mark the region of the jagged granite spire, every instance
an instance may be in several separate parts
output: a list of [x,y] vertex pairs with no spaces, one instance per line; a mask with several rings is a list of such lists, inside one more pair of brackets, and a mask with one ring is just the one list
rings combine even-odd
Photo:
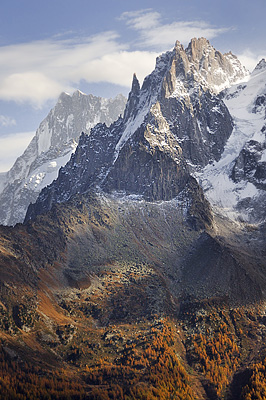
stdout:
[[124,115],[125,120],[128,120],[130,117],[134,117],[138,105],[140,92],[140,86],[139,82],[135,73],[134,73],[133,77],[131,90],[129,94],[127,103]]
[[138,95],[140,90],[140,85],[136,75],[136,73],[134,73],[133,76],[132,86],[131,93],[133,94]]

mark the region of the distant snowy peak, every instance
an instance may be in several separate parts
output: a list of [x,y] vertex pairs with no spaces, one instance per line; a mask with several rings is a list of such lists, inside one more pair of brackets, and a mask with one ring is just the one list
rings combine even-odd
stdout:
[[31,142],[24,152],[16,161],[12,168],[5,175],[5,180],[0,178],[0,201],[1,205],[0,214],[0,223],[8,225],[23,221],[28,205],[36,200],[39,192],[57,178],[59,169],[68,162],[72,154],[76,149],[79,137],[82,132],[89,134],[91,129],[100,122],[109,125],[121,115],[124,111],[126,100],[125,96],[119,95],[112,99],[107,99],[91,95],[87,95],[79,91],[75,91],[72,96],[66,93],[61,94],[55,107],[51,110],[46,118],[42,121]]
[[101,122],[109,125],[123,112],[126,100],[121,94],[113,99],[107,99],[90,95],[86,95],[77,89],[72,96],[66,93],[61,94],[57,103],[46,118],[41,124],[36,133],[38,153],[46,152],[51,147],[60,147],[65,143],[72,139],[77,140],[81,132],[89,133],[92,127]]
[[6,183],[10,184],[14,182],[23,180],[36,166],[38,167],[43,162],[64,156],[68,152],[70,156],[76,146],[79,136],[82,132],[89,133],[92,127],[101,122],[109,125],[121,115],[124,111],[126,100],[124,96],[118,95],[113,99],[107,99],[91,95],[87,95],[78,90],[71,95],[63,92],[60,96],[55,106],[49,113],[47,117],[42,121],[31,142],[22,155],[17,159],[12,167],[7,173]]

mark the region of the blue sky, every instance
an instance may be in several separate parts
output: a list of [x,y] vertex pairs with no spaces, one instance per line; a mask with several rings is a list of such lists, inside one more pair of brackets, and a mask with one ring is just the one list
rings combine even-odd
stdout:
[[76,88],[88,93],[112,98],[119,93],[128,94],[134,71],[141,81],[153,69],[156,56],[165,51],[172,49],[177,39],[185,46],[192,37],[207,37],[215,48],[223,52],[233,51],[250,70],[262,57],[266,57],[266,28],[265,24],[266,0],[219,0],[152,0],[133,1],[121,0],[100,0],[96,1],[84,0],[3,0],[1,4],[0,23],[0,171],[5,171],[10,167],[16,157],[22,153],[41,121],[55,104],[61,91],[73,92]]

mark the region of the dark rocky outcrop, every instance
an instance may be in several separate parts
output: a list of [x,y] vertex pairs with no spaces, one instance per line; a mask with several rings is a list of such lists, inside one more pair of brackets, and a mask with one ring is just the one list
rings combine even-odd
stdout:
[[262,188],[264,186],[264,182],[266,178],[266,165],[265,161],[261,161],[262,152],[266,149],[266,143],[261,143],[254,140],[250,140],[241,151],[239,155],[235,161],[234,166],[232,170],[232,178],[235,182],[239,182],[242,180],[246,180],[252,183],[258,187],[258,188]]

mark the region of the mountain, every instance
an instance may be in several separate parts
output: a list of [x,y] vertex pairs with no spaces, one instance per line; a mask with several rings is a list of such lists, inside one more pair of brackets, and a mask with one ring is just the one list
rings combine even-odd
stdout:
[[[40,399],[133,400],[137,399],[242,400],[265,398],[266,376],[266,328],[265,305],[266,288],[265,219],[251,223],[234,215],[235,219],[228,217],[226,208],[219,208],[211,194],[225,186],[215,184],[215,173],[222,175],[233,185],[255,185],[257,179],[251,167],[261,168],[263,153],[258,144],[253,146],[253,164],[242,153],[252,139],[261,145],[265,113],[263,96],[264,66],[263,60],[250,77],[231,53],[223,55],[214,49],[206,39],[193,39],[186,49],[177,41],[174,49],[157,58],[155,70],[145,79],[141,88],[135,74],[124,114],[109,126],[100,124],[80,135],[79,142],[68,163],[60,169],[57,179],[42,190],[36,202],[29,206],[25,222],[14,227],[0,225],[0,369],[3,377],[0,381],[0,399],[29,398]],[[224,89],[242,78],[246,82]],[[242,100],[245,107],[238,115]]]
[[106,99],[90,95],[86,95],[79,91],[75,91],[72,96],[66,93],[61,94],[57,103],[40,125],[34,137],[22,156],[18,158],[11,169],[7,172],[0,196],[1,205],[0,216],[0,223],[7,225],[13,225],[24,220],[25,215],[27,208],[30,203],[35,201],[40,191],[57,177],[58,171],[69,159],[76,147],[79,136],[82,131],[89,133],[92,127],[101,122],[110,125],[124,110],[126,100],[121,94],[113,99]]
[[[123,118],[119,119],[108,128],[104,125],[99,125],[92,130],[90,136],[82,135],[77,150],[67,165],[60,170],[58,179],[42,191],[35,204],[30,206],[25,220],[33,218],[40,212],[46,212],[55,203],[68,200],[74,193],[83,193],[96,186],[108,192],[119,191],[142,196],[150,200],[168,200],[179,194],[192,180],[188,165],[192,165],[196,169],[220,158],[225,144],[233,129],[232,119],[223,101],[216,93],[218,81],[220,87],[225,87],[228,83],[246,77],[246,72],[237,59],[230,53],[223,55],[215,50],[205,38],[193,39],[186,49],[177,41],[174,50],[164,54],[157,59],[155,70],[145,79],[141,88],[135,74]],[[217,70],[215,84],[213,78],[213,70]]]

